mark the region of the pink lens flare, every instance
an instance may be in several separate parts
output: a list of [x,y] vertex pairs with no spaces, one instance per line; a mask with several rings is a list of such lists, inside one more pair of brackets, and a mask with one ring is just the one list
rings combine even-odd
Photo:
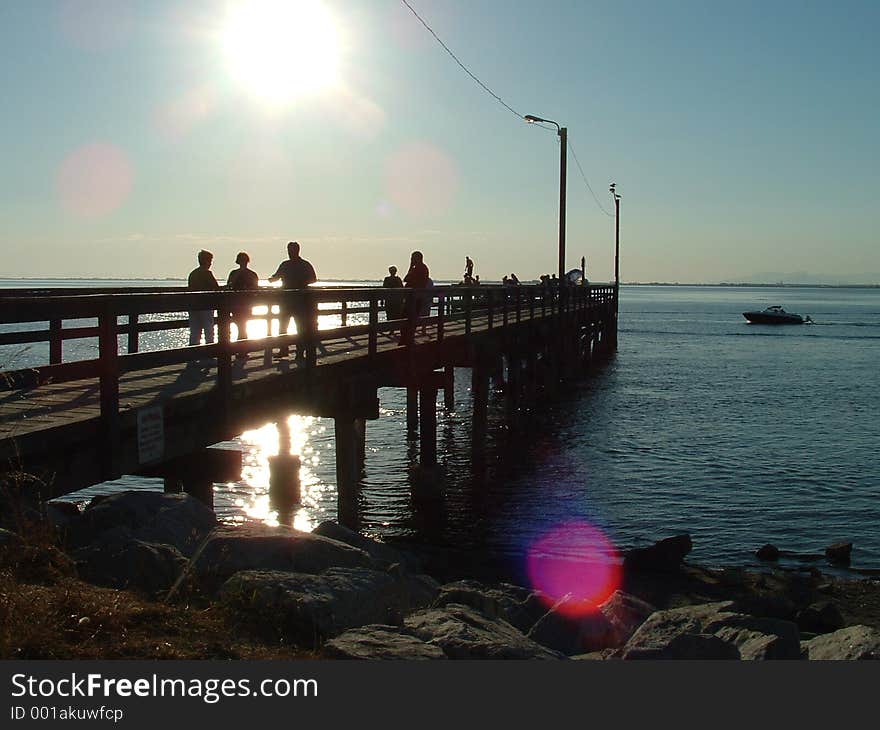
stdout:
[[117,146],[104,142],[85,145],[76,149],[63,160],[58,170],[56,184],[63,207],[76,215],[85,218],[99,218],[118,208],[129,195],[133,184],[133,173],[131,165],[125,153]]
[[618,553],[607,537],[597,528],[584,521],[575,521],[556,526],[533,544],[528,551],[526,568],[532,587],[543,594],[545,603],[549,606],[556,606],[559,613],[572,617],[583,616],[593,612],[617,590],[621,583],[621,571]]
[[429,143],[415,142],[403,146],[389,159],[386,169],[386,183],[388,196],[395,206],[408,213],[418,216],[433,216],[445,213],[451,205],[457,188],[457,173],[455,165],[445,153]]

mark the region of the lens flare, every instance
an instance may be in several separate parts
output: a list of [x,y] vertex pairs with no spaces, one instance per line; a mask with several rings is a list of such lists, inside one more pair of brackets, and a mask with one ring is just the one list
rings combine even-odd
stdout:
[[76,149],[64,159],[58,170],[56,182],[62,205],[69,211],[82,218],[100,218],[118,208],[127,198],[132,188],[134,175],[131,164],[123,151],[117,146],[107,143],[92,143]]
[[578,521],[557,526],[535,542],[528,551],[526,566],[531,586],[543,594],[545,603],[549,606],[557,606],[556,610],[561,614],[572,617],[584,616],[594,611],[611,596],[621,583],[621,571],[617,551],[609,540],[600,530],[586,522]]
[[428,143],[416,142],[402,146],[388,161],[386,167],[386,187],[390,200],[400,209],[410,214],[418,216],[434,216],[446,213],[453,203],[458,183],[458,174],[455,164],[443,151]]

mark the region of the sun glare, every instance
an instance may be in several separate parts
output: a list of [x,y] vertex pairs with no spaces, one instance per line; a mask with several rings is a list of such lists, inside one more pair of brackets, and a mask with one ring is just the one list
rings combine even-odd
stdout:
[[230,75],[248,91],[269,104],[282,105],[304,95],[325,89],[337,81],[339,60],[339,40],[336,25],[330,13],[318,0],[241,0],[230,6],[221,31],[221,42]]

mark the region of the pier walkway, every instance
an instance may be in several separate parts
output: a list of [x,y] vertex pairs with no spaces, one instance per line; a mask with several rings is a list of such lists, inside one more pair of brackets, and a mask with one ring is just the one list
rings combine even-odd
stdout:
[[[161,473],[162,464],[197,454],[206,447],[291,412],[335,419],[339,494],[352,488],[363,460],[366,422],[379,417],[378,388],[407,387],[407,418],[410,429],[419,431],[420,462],[428,467],[436,462],[436,403],[439,390],[451,407],[453,368],[472,368],[474,444],[485,434],[489,378],[506,372],[505,394],[514,411],[551,381],[583,372],[596,356],[616,346],[617,288],[613,285],[550,287],[528,285],[435,288],[424,290],[393,290],[396,297],[430,297],[430,314],[415,321],[385,319],[383,307],[387,288],[312,288],[304,292],[275,289],[197,293],[180,290],[0,290],[0,344],[8,354],[10,348],[48,345],[48,362],[31,368],[0,371],[0,473],[28,475],[44,500],[129,473]],[[266,333],[277,327],[279,307],[318,309],[319,325],[317,332],[232,339],[231,312],[245,309]],[[195,346],[161,344],[188,341],[187,310],[215,310],[218,343]],[[97,357],[64,361],[65,343],[75,341],[95,348]],[[302,344],[306,361],[272,359],[273,348]],[[401,345],[398,335],[408,325],[416,331],[411,343]]]

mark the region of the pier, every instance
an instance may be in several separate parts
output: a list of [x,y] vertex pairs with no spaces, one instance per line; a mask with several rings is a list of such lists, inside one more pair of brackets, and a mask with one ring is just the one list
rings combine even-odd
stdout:
[[[32,368],[0,371],[0,468],[7,476],[24,475],[43,501],[130,473],[164,477],[169,490],[180,488],[210,501],[212,476],[230,468],[229,459],[208,447],[291,413],[334,419],[340,520],[355,499],[359,474],[364,464],[369,421],[379,418],[379,388],[406,388],[408,434],[418,438],[419,463],[429,469],[437,464],[437,401],[441,391],[446,408],[454,407],[453,375],[456,368],[471,369],[473,448],[477,459],[485,441],[491,378],[503,378],[507,417],[513,421],[545,391],[550,394],[560,381],[585,375],[595,361],[617,348],[617,287],[612,284],[570,286],[438,286],[426,290],[392,289],[412,312],[410,296],[430,298],[429,315],[388,321],[383,308],[389,289],[315,287],[302,291],[280,290],[193,292],[180,289],[0,290],[0,346],[48,345],[48,362]],[[186,343],[190,310],[215,310],[217,340],[214,344],[145,350],[146,333],[162,333]],[[271,334],[279,307],[318,310],[321,329],[297,334]],[[231,312],[251,311],[250,320],[266,320],[267,336],[232,340]],[[296,502],[296,458],[273,464],[273,483],[289,484],[288,497]],[[65,343],[75,340],[96,343],[95,358],[64,360]],[[273,358],[273,348],[302,346],[304,362]],[[409,327],[414,337],[401,343],[399,335]]]

